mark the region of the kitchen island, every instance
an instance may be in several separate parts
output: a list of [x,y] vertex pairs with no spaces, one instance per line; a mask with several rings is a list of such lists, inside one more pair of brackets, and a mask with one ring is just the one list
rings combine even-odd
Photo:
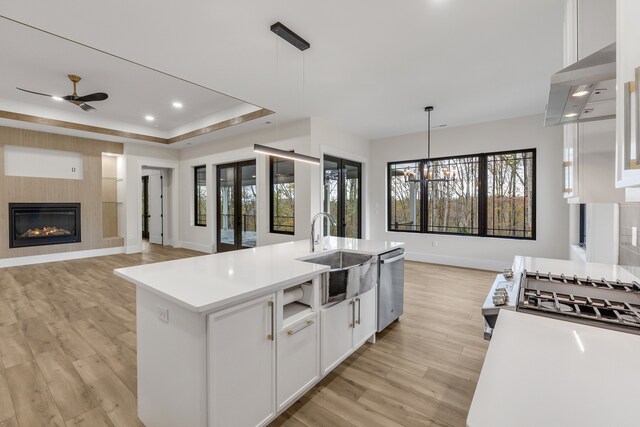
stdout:
[[[246,426],[265,425],[290,405],[366,341],[375,338],[377,288],[326,305],[322,295],[323,279],[331,267],[303,260],[312,256],[307,240],[114,270],[115,274],[136,285],[138,385],[138,416],[148,427],[186,425],[193,426]],[[376,257],[401,247],[403,243],[329,237],[324,239],[317,252],[347,251]]]
[[640,369],[636,366],[640,349],[640,336],[571,322],[506,310],[499,317],[494,335],[489,346],[467,419],[467,427],[519,427],[610,426],[638,426],[637,395],[637,385],[640,381]]
[[[637,276],[618,265],[516,256],[513,265],[513,275],[498,275],[482,308],[485,324],[485,336],[491,339],[467,419],[467,427],[548,426],[638,426],[637,411],[633,410],[636,403],[636,390],[640,377],[637,361],[640,350],[640,287]],[[502,289],[508,297],[501,301]]]

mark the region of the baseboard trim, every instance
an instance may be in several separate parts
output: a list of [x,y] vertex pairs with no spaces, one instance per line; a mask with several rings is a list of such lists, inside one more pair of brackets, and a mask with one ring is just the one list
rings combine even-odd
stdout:
[[189,242],[184,241],[180,241],[178,247],[196,251],[207,253],[213,253],[213,252],[212,248],[208,245]]
[[71,252],[48,254],[29,256],[10,258],[0,259],[0,268],[19,266],[36,264],[54,262],[93,257],[110,255],[121,254],[125,252],[125,247],[118,247]]
[[418,252],[406,252],[405,257],[406,260],[420,262],[446,265],[460,267],[493,271],[501,271],[504,269],[511,267],[511,262],[507,261],[490,260],[482,259],[455,257],[430,254]]

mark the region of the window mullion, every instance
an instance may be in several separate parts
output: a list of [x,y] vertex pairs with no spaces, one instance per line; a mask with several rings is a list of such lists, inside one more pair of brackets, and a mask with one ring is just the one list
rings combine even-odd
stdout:
[[488,175],[487,158],[486,154],[479,155],[479,177],[478,200],[478,232],[479,236],[486,236],[487,234],[488,211],[487,206],[488,184]]

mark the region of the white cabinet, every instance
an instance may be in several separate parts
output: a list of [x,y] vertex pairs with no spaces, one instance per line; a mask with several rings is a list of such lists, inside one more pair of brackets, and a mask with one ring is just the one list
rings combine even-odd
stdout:
[[330,371],[351,353],[352,346],[354,303],[354,299],[349,299],[321,311],[321,359],[323,375]]
[[256,299],[209,316],[209,427],[215,427],[264,425],[275,416],[275,362],[275,294]]
[[354,299],[356,315],[356,324],[353,330],[353,344],[354,350],[361,346],[365,341],[369,339],[376,330],[377,319],[376,312],[376,288],[374,288]]
[[578,124],[565,125],[565,134],[563,154],[564,182],[563,192],[566,199],[571,203],[617,203],[624,202],[625,195],[623,189],[616,189],[614,163],[615,165],[615,120],[611,119]]
[[[616,120],[616,186],[621,187],[631,187],[640,186],[640,118],[638,112],[640,105],[638,98],[640,91],[638,81],[640,77],[640,27],[638,23],[638,16],[640,16],[640,3],[636,0],[618,0],[617,5],[616,73],[617,77]],[[628,201],[637,201],[638,189],[634,189],[635,198],[628,198]],[[628,84],[635,82],[635,89],[632,93]],[[628,103],[624,101],[628,98]],[[628,195],[632,194],[631,190]]]
[[319,332],[318,313],[314,312],[301,320],[283,327],[277,334],[277,410],[281,411],[319,379],[320,371]]
[[[563,170],[563,195],[571,203],[615,203],[624,201],[624,191],[616,190],[615,157],[616,128],[613,119],[586,123],[564,125],[564,140],[562,166]],[[607,46],[616,41],[616,0],[567,0],[566,6],[564,55],[565,67]],[[616,90],[612,87],[604,90]]]
[[375,287],[360,296],[343,301],[321,311],[321,345],[322,355],[321,359],[323,376],[329,372],[376,332],[376,289]]

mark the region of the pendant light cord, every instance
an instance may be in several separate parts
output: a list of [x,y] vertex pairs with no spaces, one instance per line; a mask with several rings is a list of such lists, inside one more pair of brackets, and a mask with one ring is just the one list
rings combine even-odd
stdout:
[[428,140],[428,152],[427,159],[429,162],[431,157],[430,152],[431,132],[431,119],[430,121],[431,110],[428,110],[427,113],[428,113],[427,118],[427,126],[428,130],[427,134]]
[[[280,101],[279,90],[279,38],[276,34],[275,38],[276,40],[276,74],[275,78],[276,82],[276,109],[278,109]],[[275,115],[276,123],[276,141],[280,140],[279,139],[279,117],[280,115],[278,111],[276,111],[276,117]]]

